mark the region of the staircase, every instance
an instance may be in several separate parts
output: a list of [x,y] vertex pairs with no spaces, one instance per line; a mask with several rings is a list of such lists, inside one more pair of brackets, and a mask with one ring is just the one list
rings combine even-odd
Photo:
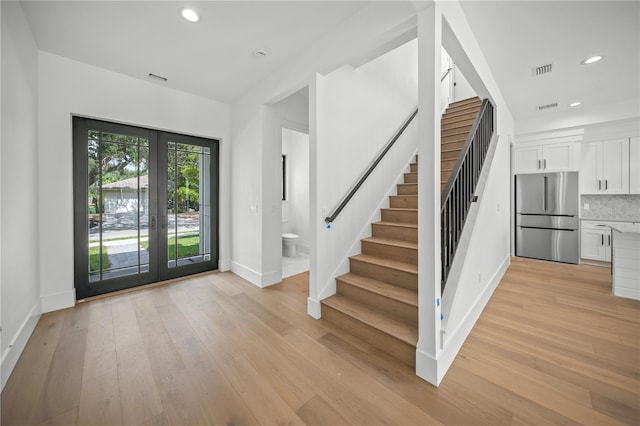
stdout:
[[450,104],[442,118],[441,125],[441,191],[443,191],[446,185],[467,137],[476,118],[481,105],[481,100],[476,97],[472,98]]
[[[361,239],[361,254],[350,257],[350,272],[336,278],[337,290],[336,294],[322,301],[322,317],[410,366],[415,368],[415,353],[418,336],[418,237],[417,229],[418,217],[418,162],[410,164],[410,171],[404,174],[404,182],[397,185],[397,195],[390,197],[389,208],[382,208],[380,222],[372,223],[372,237]],[[441,177],[441,191],[445,188],[448,179],[478,112],[481,102],[477,97],[451,104],[442,118]]]

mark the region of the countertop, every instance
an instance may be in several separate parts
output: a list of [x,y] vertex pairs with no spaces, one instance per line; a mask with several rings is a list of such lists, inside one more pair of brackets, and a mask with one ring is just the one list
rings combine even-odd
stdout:
[[617,231],[621,233],[639,233],[640,235],[640,223],[635,222],[637,223],[617,223],[613,225],[608,225],[612,230]]
[[626,219],[596,218],[585,218],[583,217],[579,219],[582,221],[604,222],[615,222],[634,223],[640,223],[640,219]]

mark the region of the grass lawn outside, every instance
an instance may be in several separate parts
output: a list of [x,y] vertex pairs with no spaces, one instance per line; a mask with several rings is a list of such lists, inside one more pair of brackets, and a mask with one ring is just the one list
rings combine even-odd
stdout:
[[[89,272],[91,273],[96,272],[100,270],[100,246],[89,247]],[[107,247],[102,246],[102,269],[104,270],[109,269],[111,265],[109,259],[107,251]]]
[[[200,246],[199,235],[186,235],[182,236],[178,236],[177,248],[178,258],[182,258],[196,256],[200,254],[199,252]],[[172,237],[168,239],[168,259],[176,259],[176,237]],[[148,241],[142,241],[140,246],[148,250],[149,245]]]

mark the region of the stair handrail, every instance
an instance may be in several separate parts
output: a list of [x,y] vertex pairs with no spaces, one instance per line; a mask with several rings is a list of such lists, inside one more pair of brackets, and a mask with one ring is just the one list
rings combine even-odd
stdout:
[[441,82],[448,76],[451,71],[452,71],[453,67],[449,67],[441,77],[440,82]]
[[444,289],[452,264],[468,211],[472,202],[477,201],[475,191],[494,130],[494,107],[488,99],[484,99],[479,111],[443,192],[441,196],[441,260],[442,276],[441,289]]
[[324,219],[324,220],[328,227],[336,219],[352,198],[380,162],[406,129],[418,113],[418,107],[409,115],[409,117],[395,133],[389,141],[356,182],[342,199],[340,203],[334,208],[331,214]]

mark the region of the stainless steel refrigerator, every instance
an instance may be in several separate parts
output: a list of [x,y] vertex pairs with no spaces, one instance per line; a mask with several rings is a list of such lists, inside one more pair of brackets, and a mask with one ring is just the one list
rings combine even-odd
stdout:
[[579,209],[578,172],[559,172],[557,173],[548,173],[516,175],[515,203],[516,207],[516,230],[515,243],[517,256],[533,258],[570,263],[579,263]]

